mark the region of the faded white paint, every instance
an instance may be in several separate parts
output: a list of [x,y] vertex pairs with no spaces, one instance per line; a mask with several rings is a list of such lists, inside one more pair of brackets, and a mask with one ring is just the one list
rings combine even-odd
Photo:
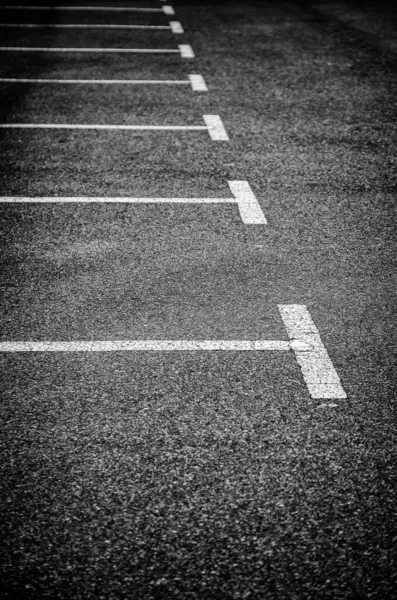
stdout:
[[193,91],[208,91],[208,89],[203,77],[204,76],[202,76],[198,74],[189,74],[188,76],[192,87]]
[[182,58],[195,58],[195,55],[192,48],[189,44],[180,44],[178,47]]
[[223,123],[219,115],[203,115],[204,122],[205,122],[208,129],[209,134],[212,140],[219,141],[229,141],[229,138],[223,125]]

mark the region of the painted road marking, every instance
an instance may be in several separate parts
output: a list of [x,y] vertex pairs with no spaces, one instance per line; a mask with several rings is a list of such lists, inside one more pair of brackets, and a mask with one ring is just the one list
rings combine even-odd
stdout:
[[36,342],[0,342],[0,352],[70,352],[135,351],[214,351],[218,350],[231,351],[261,351],[265,350],[276,351],[291,351],[291,343],[287,341],[267,340],[261,341],[205,340],[123,340],[121,341],[92,341],[52,342],[48,341]]
[[177,21],[170,21],[169,25],[138,25],[134,24],[130,25],[120,24],[39,24],[20,24],[0,23],[0,28],[32,28],[59,29],[112,29],[129,30],[138,29],[161,30],[171,30],[172,33],[179,34],[184,33],[181,23]]
[[181,58],[194,58],[194,53],[190,45],[182,44],[178,45],[178,49],[160,49],[138,48],[71,48],[65,47],[61,48],[55,47],[0,47],[0,51],[31,52],[59,52],[82,53],[92,52],[99,53],[176,53],[180,53]]
[[139,130],[179,131],[198,131],[207,130],[212,140],[219,141],[228,141],[229,139],[219,115],[203,115],[205,125],[192,126],[178,125],[132,125],[78,124],[45,124],[39,123],[35,124],[27,123],[12,123],[0,124],[0,129],[64,129],[99,130],[124,130],[128,131]]
[[194,91],[208,91],[204,78],[198,74],[190,74],[188,80],[131,80],[125,79],[119,80],[115,79],[105,80],[83,79],[38,79],[16,78],[0,78],[0,83],[46,83],[69,84],[128,84],[132,85],[139,84],[173,85],[190,84]]
[[305,305],[279,305],[280,313],[287,330],[289,336],[291,340],[297,339],[304,342],[309,346],[309,350],[294,349],[295,354],[307,386],[312,397],[317,398],[341,399],[346,398],[346,394],[342,386],[338,375],[334,367],[317,329]]
[[278,307],[291,341],[273,340],[245,341],[237,340],[141,340],[101,341],[71,341],[67,342],[57,341],[8,341],[0,342],[0,352],[104,352],[127,351],[264,351],[293,351],[299,365],[310,396],[314,399],[346,399],[346,394],[341,385],[340,381],[318,332],[305,305],[279,305]]
[[189,74],[188,76],[193,90],[196,91],[208,91],[208,89],[203,77],[204,76],[202,76],[198,74]]
[[124,197],[32,197],[20,196],[0,197],[0,203],[14,204],[19,203],[35,204],[58,203],[115,203],[138,204],[160,203],[185,204],[225,204],[230,203],[238,205],[240,216],[244,224],[260,224],[265,225],[267,222],[257,199],[247,181],[228,181],[229,187],[232,191],[233,197],[225,198],[166,198]]
[[37,10],[54,11],[52,10],[61,11],[109,11],[132,12],[161,12],[168,15],[175,14],[174,9],[170,6],[165,5],[161,8],[128,7],[93,6],[25,6],[17,5],[15,6],[9,5],[0,6],[0,9],[13,10]]

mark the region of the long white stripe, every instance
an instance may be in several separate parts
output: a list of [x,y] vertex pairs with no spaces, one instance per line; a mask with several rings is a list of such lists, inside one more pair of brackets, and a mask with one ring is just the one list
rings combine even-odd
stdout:
[[158,352],[169,351],[287,351],[291,349],[290,343],[286,341],[271,340],[251,341],[207,340],[202,341],[186,340],[123,340],[119,341],[91,341],[53,342],[49,341],[33,342],[28,341],[0,342],[0,352],[103,352],[126,351],[154,351]]
[[2,9],[17,10],[37,10],[54,11],[52,10],[61,11],[110,11],[133,12],[164,12],[163,8],[152,8],[130,7],[120,7],[98,6],[38,6],[7,5],[3,6],[0,6],[0,10]]
[[[31,123],[12,123],[0,124],[0,128],[7,129],[67,129],[102,130],[187,130],[195,131],[202,130],[207,130],[212,140],[219,141],[224,141],[229,139],[221,121],[219,115],[203,115],[205,126],[166,125],[127,125],[77,124],[47,124],[39,123],[35,124]],[[244,206],[248,206],[248,192],[246,188],[246,197],[240,196]],[[253,202],[250,203],[253,207]],[[246,207],[245,211],[247,213]]]
[[304,342],[308,345],[308,350],[303,350],[295,347],[294,352],[310,394],[312,398],[319,399],[345,399],[347,396],[342,386],[338,375],[334,367],[317,329],[306,306],[302,305],[279,305],[278,307],[289,336],[291,340],[297,339]]
[[14,24],[4,23],[0,24],[0,28],[34,28],[57,29],[106,29],[147,29],[172,30],[172,27],[167,25],[130,25],[108,24],[33,24]]
[[[167,85],[180,84],[187,84],[192,83],[188,80],[131,80],[125,79],[121,80],[113,79],[109,80],[79,79],[37,79],[15,78],[0,78],[0,82],[17,83],[42,83],[75,84],[127,84],[131,85],[140,84],[163,84]],[[198,91],[198,88],[192,88]]]
[[172,53],[176,53],[180,52],[182,57],[182,51],[179,49],[159,49],[137,48],[74,48],[42,47],[0,47],[0,51],[31,52],[60,52],[83,53],[91,52],[100,53]]
[[6,196],[0,197],[0,203],[14,204],[19,203],[35,204],[58,203],[124,203],[128,204],[159,203],[188,204],[216,204],[237,203],[242,221],[246,224],[266,224],[266,220],[258,202],[247,181],[228,181],[229,186],[233,194],[232,198],[196,198],[176,197],[172,198],[144,197],[100,197],[96,196],[88,197],[84,196],[74,197],[38,197],[16,196]]
[[9,129],[73,129],[96,130],[169,130],[167,131],[176,130],[208,130],[207,126],[200,126],[154,125],[109,125],[95,124],[91,125],[85,124],[40,124],[9,123],[5,124],[0,124],[0,128]]

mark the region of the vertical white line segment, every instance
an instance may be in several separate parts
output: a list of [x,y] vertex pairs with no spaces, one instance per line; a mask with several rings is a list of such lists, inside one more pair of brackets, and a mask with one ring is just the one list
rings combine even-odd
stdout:
[[[346,399],[346,394],[342,386],[338,375],[334,367],[317,329],[305,305],[278,305],[279,310],[287,331],[295,355],[311,397],[315,399]],[[307,349],[300,348],[294,341],[303,342],[308,345]]]
[[242,221],[246,224],[259,224],[266,225],[267,221],[256,197],[247,181],[228,181],[229,186],[236,199]]
[[208,89],[203,77],[204,76],[202,76],[198,74],[189,74],[188,77],[192,87],[193,92],[194,91],[208,91]]
[[204,121],[208,129],[209,134],[212,140],[219,141],[230,141],[221,119],[219,115],[203,115]]
[[169,23],[172,33],[177,34],[183,34],[184,32],[183,28],[180,22],[178,21],[170,21]]
[[178,47],[180,52],[181,58],[195,58],[195,55],[191,46],[187,44],[179,44]]

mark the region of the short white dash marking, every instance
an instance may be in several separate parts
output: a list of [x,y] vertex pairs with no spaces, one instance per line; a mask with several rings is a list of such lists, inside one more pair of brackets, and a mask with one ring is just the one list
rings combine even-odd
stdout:
[[246,224],[268,224],[259,203],[250,186],[247,181],[229,181],[228,184],[237,201],[242,221]]
[[167,15],[175,15],[175,12],[172,6],[168,5],[164,5],[162,8],[164,14]]
[[205,122],[208,129],[209,134],[212,140],[219,141],[228,141],[229,138],[224,127],[221,119],[219,115],[203,115],[204,122]]
[[193,50],[191,46],[187,44],[180,44],[179,47],[178,45],[181,57],[182,58],[194,58],[195,56]]
[[169,25],[171,29],[172,33],[177,34],[183,34],[184,32],[183,28],[180,22],[178,21],[170,21]]
[[181,50],[171,49],[166,49],[134,48],[80,48],[58,47],[0,47],[0,51],[29,52],[59,52],[82,53],[88,53],[92,52],[97,53],[156,53],[160,54],[165,53],[177,53]]
[[188,75],[193,91],[208,91],[208,89],[203,77],[204,76],[202,76],[198,74],[190,74]]
[[104,352],[127,351],[153,351],[157,352],[172,351],[290,351],[290,342],[274,340],[251,341],[219,340],[135,340],[123,340],[121,341],[74,341],[70,342],[54,341],[44,341],[36,342],[26,341],[0,342],[0,352]]
[[317,329],[306,306],[302,305],[279,305],[278,307],[289,336],[291,340],[297,340],[305,342],[308,346],[306,350],[298,349],[295,345],[293,348],[296,358],[300,367],[309,392],[312,398],[321,399],[345,399],[347,396],[342,386],[338,375],[334,367]]

